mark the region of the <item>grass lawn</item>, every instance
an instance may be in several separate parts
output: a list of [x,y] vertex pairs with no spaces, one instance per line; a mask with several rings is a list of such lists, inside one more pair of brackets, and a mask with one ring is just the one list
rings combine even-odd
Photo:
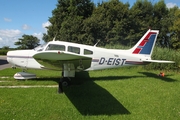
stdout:
[[[39,119],[48,120],[50,119],[55,120],[80,120],[85,119],[96,120],[117,120],[121,119],[134,120],[180,120],[180,73],[172,71],[165,71],[165,77],[160,77],[156,75],[161,71],[155,70],[146,70],[140,67],[136,67],[132,68],[123,68],[99,71],[82,72],[77,74],[77,80],[72,80],[72,85],[68,87],[64,87],[64,94],[57,94],[57,88],[47,88],[43,87],[37,88],[0,88],[0,119],[3,120],[25,120],[41,120]],[[14,70],[10,69],[0,70],[0,86],[9,86],[32,85],[56,85],[59,79],[60,73],[56,71],[50,71],[30,70],[27,72],[36,73],[38,78],[33,80],[29,80],[21,81],[14,80],[12,76],[17,72],[22,71],[18,69]]]

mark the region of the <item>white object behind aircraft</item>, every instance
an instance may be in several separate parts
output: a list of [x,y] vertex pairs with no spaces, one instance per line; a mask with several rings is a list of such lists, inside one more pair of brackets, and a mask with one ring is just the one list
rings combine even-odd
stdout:
[[[39,46],[32,50],[23,50],[9,51],[7,54],[7,61],[15,67],[20,67],[23,69],[46,69],[59,70],[63,72],[62,84],[67,84],[70,77],[75,77],[75,72],[80,71],[98,70],[110,68],[115,68],[127,66],[138,65],[145,65],[152,62],[165,63],[174,63],[173,61],[153,60],[151,58],[152,53],[159,31],[157,30],[148,30],[144,35],[137,43],[134,47],[128,50],[111,49],[107,49],[94,46],[84,45],[80,44],[61,41],[51,41],[44,45]],[[14,79],[25,79],[37,77],[35,75],[23,72],[15,73]]]

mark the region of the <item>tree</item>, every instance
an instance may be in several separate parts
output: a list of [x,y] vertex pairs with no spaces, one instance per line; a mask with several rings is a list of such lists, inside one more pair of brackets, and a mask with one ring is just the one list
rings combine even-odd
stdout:
[[84,19],[84,24],[83,29],[85,32],[86,41],[91,44],[94,44],[100,40],[102,42],[98,43],[101,45],[112,44],[122,43],[122,42],[127,34],[128,26],[129,23],[127,19],[128,18],[129,4],[124,4],[118,0],[112,0],[108,2],[102,2],[102,4],[99,4],[97,8],[95,9],[94,10],[92,16],[85,20]]
[[90,1],[92,0],[58,0],[58,2],[57,6],[52,12],[52,17],[48,18],[51,24],[52,25],[47,27],[47,34],[43,34],[43,40],[46,42],[51,41],[56,35],[56,39],[64,41],[74,41],[74,38],[77,43],[77,35],[78,37],[82,35],[82,28],[83,20],[91,16],[92,12],[94,8],[94,4]]
[[23,38],[19,38],[19,41],[15,42],[15,45],[20,46],[17,48],[22,49],[32,49],[38,46],[39,46],[39,44],[40,40],[38,38],[31,35],[27,35],[25,34],[21,37]]
[[163,47],[167,47],[171,46],[172,48],[176,49],[180,48],[180,33],[179,26],[180,22],[179,8],[168,9],[165,4],[164,0],[160,0],[154,4],[151,0],[137,0],[131,8],[129,3],[124,3],[119,0],[111,0],[104,2],[100,3],[96,6],[89,0],[58,0],[57,6],[52,12],[53,16],[49,18],[51,25],[47,27],[47,34],[43,34],[43,40],[46,42],[51,41],[55,36],[57,40],[73,42],[86,44],[93,45],[100,40],[101,42],[97,45],[101,45],[112,44],[110,45],[119,44],[133,46],[142,36],[148,29],[157,29],[160,31],[157,40],[159,46]]
[[179,9],[176,7],[175,7],[170,11],[174,13],[173,25],[171,26],[170,27],[170,32],[171,30],[170,34],[171,33],[170,39],[171,47],[175,49],[180,49],[180,9]]
[[169,10],[168,12],[168,8],[167,8],[165,3],[164,0],[160,0],[160,1],[154,4],[153,15],[153,22],[152,29],[156,29],[160,30],[160,33],[159,34],[157,43],[162,47],[168,47],[169,45],[169,39],[167,34],[169,33],[169,26],[171,26],[170,22],[171,18],[168,14]]
[[4,46],[3,45],[2,50],[9,50],[9,46]]
[[[133,43],[136,43],[142,36],[153,24],[153,6],[151,2],[147,0],[137,0],[132,7],[131,6],[129,20],[131,20],[132,37],[134,38],[133,41],[134,39]],[[131,39],[131,36],[130,37]]]

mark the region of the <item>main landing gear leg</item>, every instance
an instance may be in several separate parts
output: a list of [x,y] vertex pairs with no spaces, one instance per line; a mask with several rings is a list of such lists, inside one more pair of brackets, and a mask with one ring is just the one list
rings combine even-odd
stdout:
[[63,89],[62,84],[64,72],[62,72],[62,79],[61,77],[58,83],[58,91],[59,95],[61,93],[63,93]]
[[63,86],[68,86],[70,84],[71,78],[69,77],[75,77],[75,69],[74,64],[70,63],[64,63],[63,66],[62,74],[62,78],[60,79],[58,89],[58,93],[63,93]]
[[61,80],[62,82],[61,78],[58,84],[58,93],[63,93],[63,89],[62,84]]

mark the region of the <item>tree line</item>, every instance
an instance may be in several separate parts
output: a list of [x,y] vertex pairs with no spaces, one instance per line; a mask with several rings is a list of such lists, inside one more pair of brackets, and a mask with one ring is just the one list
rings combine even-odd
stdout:
[[[119,44],[129,46],[133,46],[142,36],[148,29],[156,29],[160,31],[158,36],[157,45],[161,47],[165,47],[175,49],[180,49],[180,9],[176,6],[172,8],[168,8],[163,0],[161,0],[155,3],[148,0],[137,0],[131,7],[128,2],[124,3],[118,0],[111,0],[104,2],[99,3],[96,5],[90,0],[58,0],[56,7],[52,12],[52,17],[49,17],[49,21],[51,25],[47,27],[47,33],[43,33],[43,40],[46,42],[51,41],[55,36],[57,40],[66,41],[84,44],[93,45],[99,41],[99,45],[103,46],[108,44],[112,45]],[[23,38],[19,41],[14,44],[17,45],[22,45],[18,43],[23,43]],[[38,40],[35,41],[38,42]]]

